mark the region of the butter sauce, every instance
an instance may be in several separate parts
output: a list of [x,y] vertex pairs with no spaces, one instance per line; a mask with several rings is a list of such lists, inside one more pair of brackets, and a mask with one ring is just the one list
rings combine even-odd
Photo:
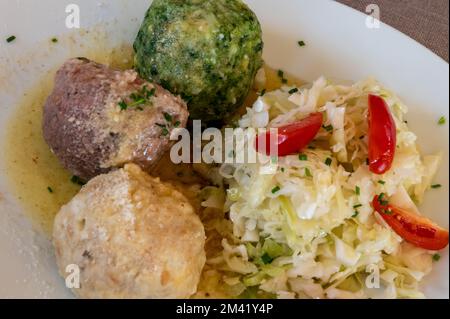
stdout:
[[[43,105],[53,86],[53,78],[58,66],[42,78],[35,87],[25,93],[22,99],[18,104],[7,128],[6,157],[7,173],[15,193],[35,227],[50,237],[52,230],[54,217],[61,207],[69,201],[80,190],[80,185],[72,182],[70,173],[62,167],[45,142],[42,135],[42,119]],[[153,175],[159,175],[162,180],[174,181],[185,186],[200,184],[201,180],[189,165],[176,165],[171,163],[169,157],[165,156]],[[106,64],[119,69],[132,68],[133,56],[132,46],[124,45],[112,50],[106,51],[90,50],[84,56],[99,63]],[[266,91],[277,89],[283,84],[277,71],[265,65],[266,81]],[[251,106],[260,92],[252,90],[244,104],[246,106]],[[301,82],[285,73],[284,78],[288,81],[288,85],[301,85]],[[187,196],[192,198],[193,194]]]

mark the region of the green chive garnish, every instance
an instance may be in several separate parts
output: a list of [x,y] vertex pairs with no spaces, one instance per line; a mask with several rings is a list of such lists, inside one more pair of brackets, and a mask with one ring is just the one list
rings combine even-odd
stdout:
[[446,118],[443,116],[441,116],[438,121],[439,126],[440,125],[444,125],[446,122]]
[[180,121],[176,121],[174,124],[174,127],[179,127],[181,123]]
[[273,194],[277,193],[280,189],[280,187],[278,186],[276,186],[271,190],[272,194]]
[[266,92],[266,89],[263,89],[259,94],[260,96],[264,96]]
[[133,102],[133,103],[128,106],[130,107],[137,106],[145,103],[147,101],[143,98],[139,98],[134,101],[136,102]]
[[385,181],[381,180],[378,181],[379,184],[384,185],[385,183]]
[[172,120],[172,116],[168,113],[164,112],[163,114],[165,119],[167,122],[171,122]]
[[273,258],[269,255],[266,253],[264,253],[261,257],[262,262],[265,264],[270,264],[273,260]]
[[362,204],[357,204],[352,207],[355,209],[356,209],[363,206]]
[[54,43],[57,43],[58,41],[58,39],[56,38],[52,38],[52,40],[50,40]]
[[9,43],[15,40],[16,38],[17,37],[13,35],[13,36],[8,37],[6,40],[7,43]]
[[74,175],[74,176],[71,177],[71,182],[75,184],[77,184],[81,186],[83,186],[85,184],[79,177]]
[[439,261],[441,257],[440,254],[436,253],[432,256],[433,261],[437,262],[438,261]]
[[288,91],[289,94],[293,94],[297,92],[298,92],[298,88],[294,88]]
[[329,132],[333,130],[333,126],[331,124],[326,126],[323,125],[322,127],[328,132]]
[[148,87],[144,87],[143,91],[147,99],[148,99],[155,95],[156,89],[154,88],[152,88],[149,92],[147,88]]
[[356,185],[355,190],[356,195],[360,195],[360,188],[361,187],[357,186]]
[[312,175],[309,169],[309,168],[306,167],[305,170],[305,175],[308,177],[312,177]]
[[49,193],[53,193],[53,189],[49,186],[48,185],[47,189]]
[[123,100],[118,103],[118,104],[121,110],[126,110],[128,106],[125,102],[125,100],[124,102]]
[[302,40],[300,41],[298,41],[298,45],[301,47],[305,46],[305,42]]
[[306,161],[307,159],[307,155],[305,154],[299,154],[299,160],[302,161]]
[[440,184],[434,184],[430,186],[432,187],[431,188],[435,189],[440,188],[443,186]]
[[378,202],[383,206],[384,206],[388,205],[388,201],[383,199],[385,195],[384,193],[380,193],[378,197]]
[[352,218],[354,218],[358,216],[359,214],[359,212],[358,211],[354,211],[353,216],[352,214]]
[[325,163],[328,167],[329,166],[332,164],[332,159],[331,158],[327,158],[325,161]]
[[162,136],[167,136],[169,133],[168,129],[165,127],[163,128],[162,129],[162,133],[161,131]]
[[282,70],[278,70],[277,75],[279,76],[277,77],[284,78],[284,72]]

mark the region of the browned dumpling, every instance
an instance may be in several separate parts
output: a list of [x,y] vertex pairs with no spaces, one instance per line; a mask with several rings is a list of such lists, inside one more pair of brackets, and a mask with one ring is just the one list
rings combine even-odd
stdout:
[[55,219],[53,237],[58,267],[62,276],[67,276],[66,266],[76,264],[80,270],[80,288],[72,291],[78,296],[84,298],[187,298],[195,293],[206,258],[204,249],[205,235],[203,225],[186,197],[169,184],[163,183],[157,178],[151,177],[134,164],[127,164],[124,168],[98,176],[89,181],[69,203],[61,208]]
[[126,163],[135,163],[148,172],[153,166],[170,147],[170,132],[176,127],[185,127],[188,116],[187,106],[184,101],[157,85],[141,79],[134,70],[119,71],[83,58],[76,58],[68,61],[57,71],[54,88],[44,107],[43,122],[43,135],[50,148],[66,168],[85,181],[99,174],[107,172],[114,168],[121,167]]

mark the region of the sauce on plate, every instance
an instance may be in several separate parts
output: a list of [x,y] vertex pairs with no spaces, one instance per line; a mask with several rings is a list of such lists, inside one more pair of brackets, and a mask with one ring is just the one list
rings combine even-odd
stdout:
[[[51,152],[42,135],[42,119],[43,105],[53,86],[53,78],[58,66],[54,70],[42,78],[35,87],[25,93],[22,99],[18,104],[7,129],[6,154],[7,173],[16,194],[32,222],[38,230],[51,237],[54,217],[62,206],[68,202],[79,190],[81,186],[71,181],[72,175],[63,168],[55,156]],[[159,176],[162,180],[171,182],[190,199],[194,207],[201,210],[201,201],[198,193],[205,182],[193,169],[190,164],[173,164],[167,154],[157,166],[152,175]],[[131,46],[125,45],[109,51],[92,51],[85,54],[86,58],[121,69],[131,68],[133,60],[133,51]],[[278,88],[284,84],[277,71],[265,65],[266,81],[265,87],[268,92]],[[206,248],[208,256],[220,251],[220,239],[210,241]],[[256,89],[251,91],[244,105],[248,107],[252,105],[259,93]],[[284,73],[283,78],[287,79],[287,85],[293,85],[302,86],[302,82]],[[223,296],[211,292],[211,296]],[[243,106],[242,111],[246,112]]]

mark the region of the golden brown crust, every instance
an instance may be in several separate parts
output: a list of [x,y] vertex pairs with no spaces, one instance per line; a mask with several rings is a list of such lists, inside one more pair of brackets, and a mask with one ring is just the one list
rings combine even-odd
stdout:
[[158,178],[150,177],[134,164],[130,164],[121,169],[92,179],[71,202],[64,206],[56,217],[53,238],[60,273],[65,276],[65,269],[68,264],[77,264],[81,270],[81,289],[74,289],[75,294],[83,298],[187,298],[195,292],[206,257],[204,252],[205,236],[203,226],[186,197],[170,185],[160,182]]

